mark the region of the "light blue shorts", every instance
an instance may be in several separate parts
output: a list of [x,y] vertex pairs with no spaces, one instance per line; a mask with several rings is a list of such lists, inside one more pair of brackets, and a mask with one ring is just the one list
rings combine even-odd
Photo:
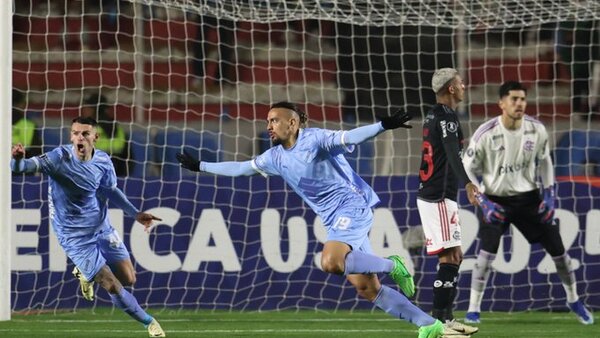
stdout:
[[347,207],[339,210],[336,214],[334,224],[326,228],[328,232],[327,241],[338,241],[348,244],[352,249],[367,253],[373,253],[368,236],[370,230],[373,223],[373,215],[371,207],[361,208]]
[[128,251],[116,230],[111,225],[107,224],[99,230],[94,232],[86,232],[79,228],[68,228],[54,229],[57,237],[66,254],[81,271],[87,280],[91,280],[100,270],[106,264],[110,265],[117,262],[130,259],[130,256]]

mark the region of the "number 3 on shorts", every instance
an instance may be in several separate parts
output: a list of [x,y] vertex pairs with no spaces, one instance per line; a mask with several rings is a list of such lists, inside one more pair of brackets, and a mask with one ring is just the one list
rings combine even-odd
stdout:
[[335,230],[347,230],[351,223],[351,219],[348,217],[341,216],[343,217],[339,217],[336,222],[333,226],[332,228]]

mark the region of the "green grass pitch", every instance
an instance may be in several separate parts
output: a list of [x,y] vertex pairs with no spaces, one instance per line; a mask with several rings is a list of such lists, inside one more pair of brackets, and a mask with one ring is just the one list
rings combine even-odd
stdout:
[[[358,337],[362,338],[389,337],[417,337],[417,328],[401,320],[396,320],[381,312],[353,311],[322,312],[310,311],[245,312],[210,311],[206,310],[191,311],[149,310],[160,322],[168,337],[308,337],[316,338],[337,337]],[[79,310],[73,312],[50,314],[13,314],[11,321],[0,322],[0,337],[147,337],[146,330],[123,313],[109,308],[97,308],[93,310]],[[572,313],[523,312],[515,313],[482,313],[483,323],[479,325],[480,331],[473,338],[494,338],[498,337],[521,338],[593,338],[600,337],[600,324],[586,326],[579,323]],[[457,312],[457,318],[463,318],[464,312]]]

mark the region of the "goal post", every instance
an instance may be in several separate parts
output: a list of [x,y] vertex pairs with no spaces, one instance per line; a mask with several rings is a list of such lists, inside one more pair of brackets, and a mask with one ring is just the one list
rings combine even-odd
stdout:
[[[11,239],[12,235],[11,230],[11,176],[8,170],[4,170],[2,179],[0,179],[0,238],[2,238],[3,243],[0,249],[0,321],[11,319],[11,260],[12,248]],[[0,28],[0,47],[2,50],[0,53],[0,68],[7,70],[1,75],[0,90],[0,110],[6,112],[11,111],[11,99],[9,95],[11,88],[12,79],[11,74],[8,70],[12,68],[12,28],[10,23],[12,22],[12,10],[10,2],[2,2],[0,5],[0,21],[7,23]],[[0,129],[0,148],[4,149],[0,155],[0,163],[8,163],[10,159],[11,137],[11,132],[9,128],[5,127]],[[11,126],[11,118],[9,114],[1,114],[0,121],[1,125]]]
[[[120,210],[110,208],[109,217],[129,249],[138,275],[132,292],[144,307],[246,310],[302,309],[371,309],[341,277],[325,274],[318,266],[325,234],[322,222],[278,177],[229,178],[182,171],[174,156],[184,149],[207,161],[244,161],[252,158],[271,146],[264,130],[269,104],[284,100],[296,102],[309,114],[309,126],[343,130],[370,123],[400,107],[415,113],[414,129],[389,132],[364,144],[346,158],[374,188],[383,202],[375,209],[371,243],[378,256],[405,255],[418,283],[417,303],[425,309],[432,307],[431,285],[435,276],[435,259],[425,256],[416,205],[417,177],[422,141],[421,119],[435,101],[429,82],[436,67],[458,67],[467,87],[466,99],[458,112],[468,138],[484,120],[498,115],[497,88],[503,81],[516,79],[528,86],[528,113],[542,120],[549,131],[559,183],[557,213],[566,247],[574,260],[580,294],[593,309],[600,303],[599,246],[600,186],[600,144],[592,102],[598,102],[592,75],[598,51],[600,2],[526,1],[240,1],[144,0],[108,2],[26,0],[14,2],[12,48],[2,54],[13,58],[11,87],[26,99],[12,108],[38,124],[44,152],[70,140],[65,130],[84,104],[103,109],[102,124],[111,131],[122,129],[127,140],[125,149],[112,151],[113,158],[123,165],[118,184],[135,205],[164,219],[148,234]],[[96,303],[85,302],[78,294],[77,281],[69,274],[72,267],[52,234],[48,222],[47,177],[11,175],[6,169],[3,183],[13,187],[2,190],[12,211],[3,214],[14,247],[1,246],[2,267],[12,278],[11,303],[0,301],[10,311],[58,311],[66,309],[111,305],[109,297],[99,289]],[[547,254],[538,246],[528,244],[518,232],[505,235],[483,305],[484,311],[565,310],[565,296]],[[477,221],[461,190],[461,220],[465,230],[464,253],[457,303],[459,311],[467,308],[470,273],[478,246]],[[587,46],[587,59],[568,58],[580,46]],[[575,18],[591,25],[559,26]],[[591,71],[586,76],[575,72],[575,64]],[[562,40],[570,30],[576,40]],[[105,101],[89,101],[100,94]],[[381,275],[383,283],[392,284],[390,279]]]

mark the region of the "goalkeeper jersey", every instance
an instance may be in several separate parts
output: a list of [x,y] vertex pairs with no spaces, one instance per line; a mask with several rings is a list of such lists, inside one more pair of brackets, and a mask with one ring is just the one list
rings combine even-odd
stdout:
[[501,122],[501,117],[495,118],[482,124],[473,135],[463,158],[465,169],[472,174],[482,177],[482,191],[489,195],[500,196],[512,196],[537,189],[537,169],[539,161],[549,156],[548,134],[543,124],[535,118],[525,115],[519,130],[507,130]]
[[351,167],[343,155],[344,153],[353,151],[354,145],[347,146],[343,142],[343,131],[337,131],[315,128],[300,129],[297,141],[293,147],[286,149],[280,145],[271,148],[255,158],[252,162],[253,168],[264,175],[274,175],[281,176],[287,183],[321,218],[326,225],[332,225],[335,219],[336,213],[341,207],[371,208],[379,202],[379,198],[372,189]]

